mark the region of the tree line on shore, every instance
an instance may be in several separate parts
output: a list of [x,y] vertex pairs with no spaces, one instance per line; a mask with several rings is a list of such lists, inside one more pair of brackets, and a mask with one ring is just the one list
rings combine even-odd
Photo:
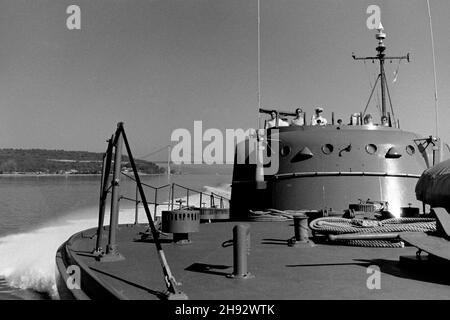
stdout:
[[[100,174],[102,169],[103,153],[98,153],[83,151],[50,150],[44,149],[10,149],[0,149],[0,174],[28,173],[43,174]],[[136,165],[139,171],[146,174],[158,174],[165,173],[165,168],[160,167],[151,162],[143,160],[135,159]],[[131,170],[127,156],[122,156],[122,166],[123,170]]]

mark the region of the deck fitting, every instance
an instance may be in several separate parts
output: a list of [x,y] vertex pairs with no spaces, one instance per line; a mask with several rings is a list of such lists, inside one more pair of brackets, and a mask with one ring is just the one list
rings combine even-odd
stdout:
[[117,245],[112,246],[108,245],[107,248],[106,253],[101,255],[99,255],[95,258],[99,261],[102,262],[113,262],[118,261],[125,260],[125,257],[119,253],[118,248],[117,250]]
[[227,278],[234,279],[250,279],[255,277],[248,270],[247,261],[247,257],[250,252],[250,226],[246,224],[239,224],[233,227],[233,273],[228,275],[227,274]]
[[298,248],[302,248],[313,247],[314,245],[309,239],[308,216],[303,214],[294,216],[294,230],[295,236],[288,240],[288,246]]

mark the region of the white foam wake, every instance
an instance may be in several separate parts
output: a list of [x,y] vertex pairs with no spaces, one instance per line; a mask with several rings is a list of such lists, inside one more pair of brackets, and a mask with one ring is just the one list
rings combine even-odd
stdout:
[[85,220],[67,221],[61,225],[44,227],[31,232],[12,235],[0,238],[0,277],[4,277],[7,283],[13,287],[23,289],[31,289],[41,292],[47,293],[53,298],[57,298],[57,293],[55,279],[56,266],[55,265],[55,254],[59,246],[73,234],[84,229],[95,226],[95,219],[83,219]]
[[[97,226],[97,208],[93,207],[82,211],[74,212],[61,219],[56,222],[50,223],[33,231],[17,234],[5,236],[0,238],[0,278],[4,278],[9,286],[22,289],[32,289],[39,292],[47,293],[53,298],[58,298],[55,279],[56,270],[55,259],[55,254],[59,246],[75,233],[79,231]],[[119,219],[119,223],[133,223],[135,216],[135,208],[125,209],[120,210]],[[222,187],[205,187],[205,190],[229,198],[229,186]],[[189,197],[189,205],[199,206],[200,198],[198,194],[194,194]],[[138,214],[139,222],[144,223],[147,221],[143,207],[139,207]],[[162,210],[167,210],[167,206],[159,206],[157,215],[160,215]],[[105,215],[105,225],[109,224],[109,215]],[[151,205],[149,209],[153,212],[153,208]],[[185,196],[182,200],[188,200]],[[106,212],[109,212],[108,207]]]

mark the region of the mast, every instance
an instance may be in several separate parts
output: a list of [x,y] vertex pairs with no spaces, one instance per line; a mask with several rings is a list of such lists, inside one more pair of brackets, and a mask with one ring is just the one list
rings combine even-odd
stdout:
[[386,84],[384,68],[385,55],[384,52],[386,48],[384,44],[383,45],[383,41],[386,37],[386,34],[382,32],[383,28],[380,28],[378,33],[376,35],[376,39],[379,41],[376,50],[378,53],[377,57],[378,57],[380,64],[380,76],[381,94],[381,98],[382,104],[381,108],[382,112],[382,116],[386,116],[387,111],[386,110],[386,101],[385,92]]
[[378,80],[380,80],[381,97],[381,116],[387,116],[386,97],[386,92],[389,97],[389,91],[387,85],[385,72],[384,67],[385,61],[388,60],[392,61],[393,60],[405,60],[410,61],[409,56],[409,52],[406,56],[390,57],[386,57],[385,53],[386,47],[383,41],[386,37],[386,33],[383,33],[384,29],[380,21],[380,23],[377,29],[378,33],[374,37],[378,40],[378,45],[375,50],[379,53],[375,56],[367,57],[357,57],[353,54],[352,56],[354,60],[370,60],[374,61],[378,59],[380,67],[380,72],[375,83],[368,101],[366,108],[367,110],[367,107],[373,94],[375,87],[377,84]]

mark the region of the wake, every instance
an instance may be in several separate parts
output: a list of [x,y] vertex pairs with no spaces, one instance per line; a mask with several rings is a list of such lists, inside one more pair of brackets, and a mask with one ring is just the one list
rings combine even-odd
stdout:
[[[97,226],[98,207],[94,207],[71,213],[57,222],[49,223],[33,231],[0,237],[0,279],[11,288],[28,289],[47,294],[53,299],[58,299],[55,278],[56,273],[55,256],[58,247],[76,232]],[[119,224],[134,223],[135,215],[135,208],[120,209]],[[217,187],[205,186],[205,191],[214,193],[229,198],[230,194],[229,184]],[[189,205],[200,206],[200,197],[197,193],[189,197]],[[138,221],[144,224],[147,220],[143,206],[138,209]],[[167,210],[167,206],[161,205],[158,209],[156,215],[161,215],[161,211]],[[105,215],[105,224],[109,224],[109,214]],[[149,207],[153,215],[153,207]],[[110,212],[108,207],[105,212]],[[187,200],[185,196],[182,200]]]

